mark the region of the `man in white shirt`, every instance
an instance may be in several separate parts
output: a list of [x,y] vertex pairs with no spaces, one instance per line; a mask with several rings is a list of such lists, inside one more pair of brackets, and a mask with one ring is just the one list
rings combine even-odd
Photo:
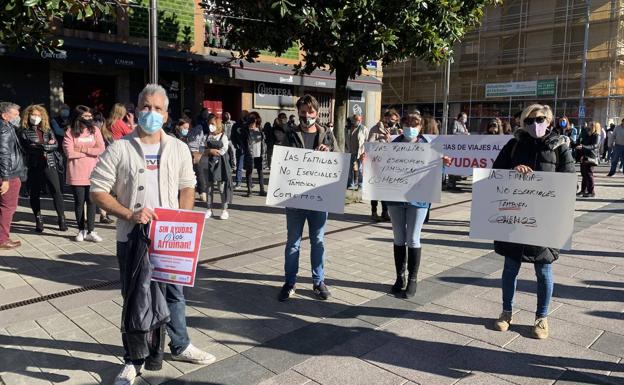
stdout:
[[[185,144],[161,130],[167,118],[168,99],[165,91],[160,85],[148,84],[140,94],[137,107],[138,125],[132,133],[110,145],[100,159],[91,176],[91,196],[98,206],[119,218],[117,225],[117,256],[122,267],[122,261],[129,257],[127,244],[128,234],[136,224],[146,224],[157,218],[153,210],[158,207],[193,209],[195,180],[191,156]],[[183,287],[179,285],[167,284],[165,294],[170,314],[170,320],[167,324],[167,331],[171,340],[170,347],[173,360],[201,364],[209,364],[215,361],[215,357],[193,346],[187,333]],[[125,353],[124,360],[126,364],[115,380],[114,385],[132,385],[135,379],[140,373],[146,360],[130,359],[127,336],[122,332],[122,337]]]

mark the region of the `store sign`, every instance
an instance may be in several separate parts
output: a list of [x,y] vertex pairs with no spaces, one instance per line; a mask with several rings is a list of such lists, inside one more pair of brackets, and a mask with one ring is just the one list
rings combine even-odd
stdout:
[[556,81],[554,80],[538,80],[537,83],[537,96],[554,96],[556,92]]
[[276,109],[291,108],[295,106],[294,87],[292,86],[261,82],[256,82],[254,85],[254,108],[271,108]]
[[552,80],[543,80],[519,82],[499,83],[492,83],[486,84],[485,91],[485,98],[506,97],[537,96],[539,97],[544,96],[554,96],[556,89],[556,81],[551,79]]

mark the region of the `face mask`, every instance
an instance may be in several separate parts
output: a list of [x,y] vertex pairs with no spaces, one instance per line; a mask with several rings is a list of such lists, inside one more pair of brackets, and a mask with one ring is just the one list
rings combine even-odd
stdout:
[[560,126],[564,128],[567,126],[567,122],[565,120],[561,120],[563,121],[560,121]]
[[139,122],[138,120],[139,125],[143,131],[145,133],[149,135],[153,134],[157,132],[162,128],[164,119],[160,113],[151,111],[147,112],[140,111],[139,116]]
[[316,120],[316,118],[306,117],[299,116],[300,122],[302,126],[306,127],[310,127],[315,124]]
[[70,111],[65,109],[60,111],[60,115],[62,118],[66,118],[69,117],[70,113]]
[[38,116],[31,116],[29,120],[31,124],[37,126],[41,122],[42,118]]
[[529,134],[531,136],[534,138],[541,138],[545,136],[547,128],[547,122],[545,121],[541,123],[536,122],[530,125],[526,126],[526,130]]
[[462,116],[460,119],[461,123],[466,123],[467,119],[467,118],[466,116]]
[[19,116],[16,116],[16,117],[10,120],[10,123],[14,126],[19,126],[21,120]]
[[406,127],[403,132],[403,136],[404,135],[406,139],[411,140],[417,137],[419,133],[419,127]]
[[186,129],[182,129],[180,132],[181,136],[186,137],[188,135],[188,131],[190,130]]
[[214,133],[216,130],[216,126],[212,124],[211,125],[210,123],[209,128],[210,133]]
[[84,119],[82,118],[78,120],[86,127],[89,128],[93,127],[94,123],[92,119],[91,118],[87,119]]

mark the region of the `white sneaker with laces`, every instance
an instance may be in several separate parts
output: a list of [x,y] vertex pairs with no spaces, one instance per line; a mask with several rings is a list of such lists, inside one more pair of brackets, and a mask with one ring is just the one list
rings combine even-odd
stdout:
[[207,210],[205,213],[205,219],[208,219],[212,217],[212,210]]
[[77,242],[83,242],[85,238],[86,234],[87,236],[87,231],[85,230],[79,230],[78,234],[76,235],[75,240]]
[[117,376],[114,381],[114,385],[132,385],[137,376],[139,376],[141,371],[141,366],[136,366],[132,364],[126,364],[121,371]]
[[178,355],[172,355],[172,359],[176,361],[180,361],[185,362],[196,364],[207,365],[212,363],[217,359],[211,354],[203,351],[199,349],[191,344],[182,352]]
[[229,218],[229,214],[227,210],[223,210],[223,211],[220,217],[221,220],[227,220]]
[[87,241],[89,241],[97,243],[102,242],[103,240],[97,233],[93,231],[94,232],[88,233],[84,236],[84,240]]
[[201,193],[200,195],[200,199],[202,202],[206,202],[207,200],[207,194],[205,193]]

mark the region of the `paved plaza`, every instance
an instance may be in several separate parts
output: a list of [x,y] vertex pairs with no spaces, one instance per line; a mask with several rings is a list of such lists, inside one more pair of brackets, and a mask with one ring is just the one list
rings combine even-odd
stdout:
[[[577,200],[573,250],[565,251],[554,265],[555,285],[550,317],[551,335],[546,341],[530,338],[536,304],[534,268],[524,263],[519,276],[512,329],[503,333],[492,330],[492,323],[501,311],[500,278],[503,258],[493,253],[492,242],[469,239],[470,187],[463,183],[464,193],[444,192],[442,204],[435,204],[423,232],[423,254],[417,296],[406,301],[387,294],[395,276],[392,255],[392,231],[389,223],[371,223],[368,202],[357,202],[352,191],[344,215],[331,215],[327,231],[326,281],[334,295],[325,303],[313,298],[309,262],[309,244],[304,242],[296,297],[285,303],[276,301],[283,278],[283,250],[286,237],[284,210],[265,206],[261,197],[243,198],[236,194],[229,221],[209,218],[205,231],[196,287],[187,290],[187,320],[193,344],[217,356],[217,362],[206,367],[167,360],[160,372],[143,372],[136,385],[259,384],[303,385],[384,384],[624,384],[624,175],[606,178],[606,167],[597,168],[597,198]],[[44,214],[49,225],[43,235],[35,234],[27,200],[19,199],[22,206],[16,215],[13,234],[24,243],[20,249],[0,253],[0,385],[77,385],[110,384],[121,367],[123,354],[119,329],[121,309],[113,225],[96,225],[105,243],[74,243],[74,232],[60,233],[54,230],[55,217],[48,200]],[[73,203],[66,201],[68,216]]]

